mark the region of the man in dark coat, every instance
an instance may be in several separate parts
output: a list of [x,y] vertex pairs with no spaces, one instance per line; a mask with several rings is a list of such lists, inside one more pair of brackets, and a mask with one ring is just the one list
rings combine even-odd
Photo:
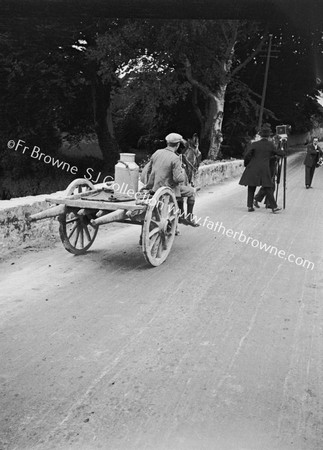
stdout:
[[[273,195],[275,192],[275,179],[277,174],[280,157],[276,155],[274,155],[270,157],[269,163],[270,171],[274,185],[272,189]],[[265,202],[266,208],[271,208],[270,202],[268,200],[265,193],[264,189],[261,187],[258,191],[256,195],[254,197],[254,205],[258,208],[260,208],[259,203],[261,203],[265,198]],[[281,143],[282,141],[280,136],[276,134],[277,135],[273,136],[272,140],[276,148],[281,148]]]
[[[265,198],[265,202],[266,208],[271,208],[271,204],[266,196],[266,192],[265,188],[261,187],[258,191],[256,195],[254,197],[254,205],[258,208],[260,208],[259,203],[261,203]],[[273,183],[272,192],[275,193],[275,178],[277,170],[277,163],[280,157],[276,155],[271,156],[269,162],[270,171]]]
[[261,186],[263,187],[273,213],[274,213],[280,210],[277,206],[273,193],[273,189],[274,185],[270,169],[270,158],[275,154],[281,156],[285,156],[284,150],[276,149],[274,143],[268,140],[272,133],[271,128],[269,124],[264,124],[259,132],[261,139],[250,144],[246,152],[245,158],[251,157],[249,162],[246,167],[239,182],[240,185],[248,186],[248,195],[247,204],[249,212],[254,211],[253,204],[255,191],[257,186]]
[[305,181],[306,189],[312,188],[311,187],[311,186],[314,174],[319,158],[323,156],[323,152],[322,151],[318,145],[318,138],[314,136],[312,143],[307,146],[307,151],[306,156],[304,161],[305,169]]

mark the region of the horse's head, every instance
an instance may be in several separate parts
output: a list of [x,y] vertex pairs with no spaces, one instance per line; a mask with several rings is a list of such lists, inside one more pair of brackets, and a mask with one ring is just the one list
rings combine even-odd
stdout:
[[194,133],[192,137],[192,138],[187,139],[185,147],[186,152],[189,153],[189,150],[195,154],[197,157],[199,153],[199,139],[197,133]]
[[201,153],[199,150],[199,140],[198,136],[195,132],[192,137],[188,139],[185,143],[185,150],[183,156],[183,161],[185,165],[185,169],[190,183],[194,182],[194,178],[200,164],[201,158]]

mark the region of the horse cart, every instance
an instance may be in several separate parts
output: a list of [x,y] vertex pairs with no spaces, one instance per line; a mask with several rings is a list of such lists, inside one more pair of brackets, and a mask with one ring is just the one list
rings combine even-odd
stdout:
[[46,201],[56,205],[48,209],[30,216],[28,220],[33,221],[49,218],[57,217],[59,222],[59,232],[61,240],[66,250],[76,255],[84,254],[92,245],[97,235],[100,225],[116,222],[132,224],[141,226],[141,233],[140,242],[145,259],[151,266],[158,266],[165,261],[171,249],[178,226],[178,219],[176,198],[173,191],[168,187],[161,187],[150,197],[144,196],[139,192],[132,196],[118,194],[107,184],[96,186],[86,179],[75,179],[67,188],[62,196],[54,198],[47,198]]

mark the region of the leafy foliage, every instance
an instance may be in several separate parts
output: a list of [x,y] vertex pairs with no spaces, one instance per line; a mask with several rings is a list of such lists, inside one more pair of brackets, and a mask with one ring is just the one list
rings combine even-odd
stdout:
[[[255,133],[264,76],[265,61],[259,52],[268,30],[265,26],[246,21],[185,20],[73,19],[33,19],[5,23],[0,21],[0,65],[1,127],[0,136],[3,141],[22,138],[32,145],[38,145],[48,154],[55,153],[61,144],[61,131],[67,132],[69,140],[77,142],[86,135],[96,133],[106,163],[111,170],[120,149],[127,151],[136,147],[138,141],[156,142],[172,131],[178,131],[186,137],[197,131],[201,138],[201,148],[205,157],[216,131],[221,130],[223,118],[224,147],[229,155],[241,153],[244,143]],[[316,95],[322,87],[323,72],[322,59],[323,46],[322,33],[319,29],[308,31],[295,29],[288,23],[272,29],[274,47],[279,57],[271,60],[265,106],[264,119],[274,124],[290,123],[295,131],[306,131],[322,122],[322,108],[316,103]],[[25,173],[37,176],[30,159],[16,167],[2,149],[0,156],[0,165],[11,170],[16,180]],[[220,108],[220,100],[224,103],[224,117]]]
[[[320,85],[317,81],[320,72],[319,63],[322,59],[323,49],[323,32],[319,29],[307,31],[296,29],[291,24],[285,23],[272,30],[273,36],[273,51],[270,63],[267,91],[265,106],[275,113],[276,119],[273,123],[291,123],[294,132],[302,132],[310,130],[313,125],[311,118],[312,113],[320,115],[319,106],[315,100]],[[265,59],[258,56],[250,66],[246,67],[240,78],[254,91],[261,93],[264,75]],[[273,119],[265,113],[264,120]]]

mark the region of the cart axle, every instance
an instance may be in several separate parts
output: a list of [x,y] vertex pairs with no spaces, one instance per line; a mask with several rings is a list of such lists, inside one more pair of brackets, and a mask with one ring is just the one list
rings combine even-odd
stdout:
[[126,211],[123,209],[118,209],[114,211],[98,218],[97,219],[93,219],[91,220],[91,224],[96,227],[103,224],[110,223],[116,221],[125,219],[126,215]]

